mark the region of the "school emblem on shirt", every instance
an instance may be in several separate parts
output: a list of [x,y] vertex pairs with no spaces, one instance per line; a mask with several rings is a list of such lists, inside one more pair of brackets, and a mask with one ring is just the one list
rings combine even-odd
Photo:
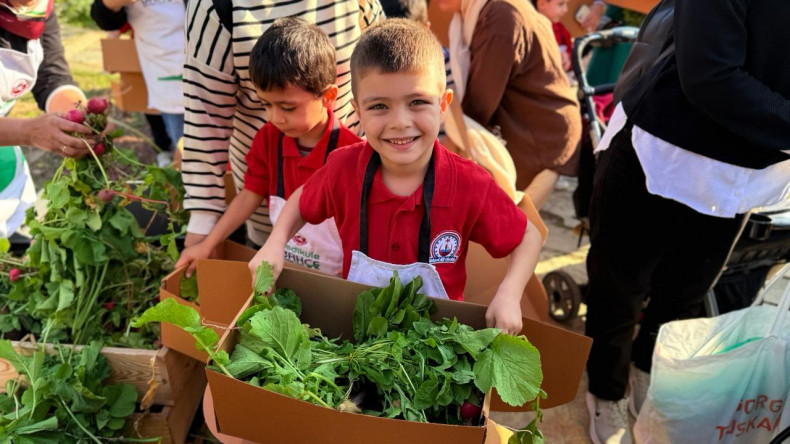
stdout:
[[17,97],[26,92],[31,84],[25,79],[21,79],[16,82],[11,91],[11,97]]
[[431,243],[429,263],[431,264],[440,263],[453,263],[457,261],[460,248],[460,236],[457,232],[451,231],[445,231],[436,236],[436,237]]

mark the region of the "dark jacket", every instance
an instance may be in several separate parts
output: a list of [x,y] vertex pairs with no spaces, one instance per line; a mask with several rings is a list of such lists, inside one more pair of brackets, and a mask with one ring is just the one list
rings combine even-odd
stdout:
[[[45,22],[45,27],[40,39],[43,51],[43,60],[38,70],[37,79],[32,91],[39,108],[44,111],[46,101],[50,94],[60,86],[69,85],[77,85],[72,76],[65,58],[64,50],[61,40],[60,28],[54,9]],[[28,39],[11,33],[0,27],[0,48],[13,50],[26,53]]]
[[790,150],[790,40],[785,35],[790,24],[790,0],[678,0],[675,5],[674,22],[675,53],[650,69],[624,96],[623,105],[631,121],[654,136],[687,150],[727,163],[755,169],[761,169],[790,158],[783,150]]

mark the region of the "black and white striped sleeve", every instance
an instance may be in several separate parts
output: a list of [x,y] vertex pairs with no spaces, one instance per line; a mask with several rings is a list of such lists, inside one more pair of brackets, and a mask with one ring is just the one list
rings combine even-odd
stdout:
[[360,27],[363,32],[366,28],[383,22],[386,18],[385,14],[379,0],[359,0],[360,10]]
[[186,49],[183,77],[183,86],[185,110],[184,147],[182,166],[182,176],[186,191],[184,206],[190,213],[189,232],[197,234],[207,234],[226,208],[224,185],[224,177],[227,169],[229,142],[233,129],[233,118],[236,107],[238,83],[233,62],[231,33],[223,27],[211,0],[193,0],[188,3],[186,18]]

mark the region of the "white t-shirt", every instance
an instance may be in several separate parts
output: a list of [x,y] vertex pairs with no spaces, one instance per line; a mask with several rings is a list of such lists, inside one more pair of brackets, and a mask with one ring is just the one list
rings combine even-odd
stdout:
[[185,41],[184,35],[185,7],[183,0],[140,0],[125,7],[128,21],[134,30],[134,38],[143,74],[148,91],[148,107],[164,113],[177,114],[184,114],[182,79],[184,61]]

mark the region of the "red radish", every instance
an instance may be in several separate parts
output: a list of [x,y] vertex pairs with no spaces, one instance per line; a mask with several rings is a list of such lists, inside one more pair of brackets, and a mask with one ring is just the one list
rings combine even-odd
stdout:
[[81,111],[76,109],[72,109],[66,113],[64,117],[68,120],[75,123],[82,124],[84,121],[84,115]]
[[97,98],[95,97],[88,100],[86,108],[88,113],[95,114],[103,114],[106,110],[108,106],[108,101],[103,98]]
[[104,308],[108,311],[110,311],[115,307],[116,303],[114,302],[108,302],[104,304]]
[[98,192],[98,198],[104,202],[107,203],[111,202],[113,200],[114,194],[111,190],[107,189],[103,189]]
[[473,404],[466,400],[460,408],[460,414],[462,419],[467,420],[473,420],[479,417],[481,412],[481,408]]
[[102,142],[98,142],[93,148],[94,151],[97,156],[101,156],[106,152],[106,148],[104,144]]
[[9,270],[9,278],[11,282],[16,282],[21,276],[21,271],[17,268],[13,268]]

